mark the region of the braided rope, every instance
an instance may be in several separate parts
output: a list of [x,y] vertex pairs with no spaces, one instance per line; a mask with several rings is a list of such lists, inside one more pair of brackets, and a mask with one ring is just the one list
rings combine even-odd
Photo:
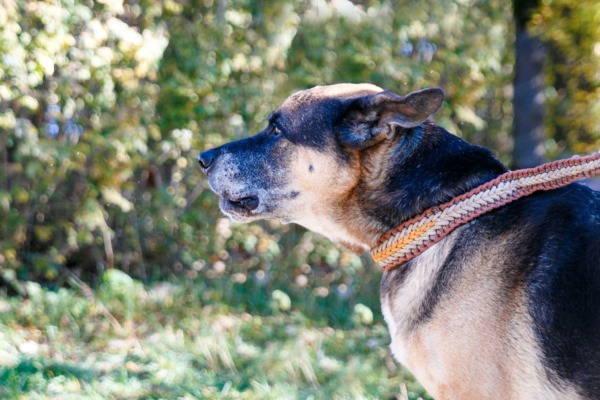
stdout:
[[485,213],[540,190],[549,190],[564,186],[574,181],[600,173],[600,152],[584,157],[576,156],[569,159],[556,161],[533,168],[507,172],[490,181],[439,206],[430,208],[417,217],[407,221],[381,237],[377,246],[371,250],[372,256],[384,271],[389,271],[403,264],[422,253],[458,227]]

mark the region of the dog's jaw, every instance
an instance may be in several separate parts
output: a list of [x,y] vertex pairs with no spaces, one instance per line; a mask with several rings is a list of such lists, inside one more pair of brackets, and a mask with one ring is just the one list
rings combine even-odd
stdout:
[[351,250],[357,253],[363,253],[370,250],[377,242],[379,235],[356,235],[351,228],[338,222],[334,219],[325,215],[320,215],[313,212],[303,214],[292,221],[312,231],[320,234],[326,237],[333,242],[339,243]]

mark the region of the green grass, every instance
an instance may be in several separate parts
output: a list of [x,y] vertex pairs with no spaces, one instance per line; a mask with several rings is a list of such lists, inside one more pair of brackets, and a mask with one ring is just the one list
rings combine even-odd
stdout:
[[104,277],[96,292],[67,288],[51,291],[33,283],[25,284],[27,297],[7,297],[0,299],[0,399],[310,399],[386,399],[426,397],[424,390],[392,360],[388,349],[389,337],[385,326],[376,319],[373,325],[364,315],[364,307],[359,309],[351,328],[335,328],[309,318],[296,309],[283,292],[275,292],[269,312],[251,315],[240,308],[204,302],[200,286],[187,281],[146,286],[115,270]]

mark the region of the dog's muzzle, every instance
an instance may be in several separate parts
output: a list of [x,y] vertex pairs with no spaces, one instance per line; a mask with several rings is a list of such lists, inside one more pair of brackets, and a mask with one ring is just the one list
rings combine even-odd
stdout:
[[[243,212],[250,212],[256,210],[259,206],[259,200],[258,196],[252,195],[241,197],[234,197],[226,192],[218,193],[218,194],[222,199],[221,207],[223,211],[236,212],[236,213]],[[212,168],[216,163],[216,160],[219,154],[219,148],[215,148],[199,153],[197,159],[201,169],[207,176]]]

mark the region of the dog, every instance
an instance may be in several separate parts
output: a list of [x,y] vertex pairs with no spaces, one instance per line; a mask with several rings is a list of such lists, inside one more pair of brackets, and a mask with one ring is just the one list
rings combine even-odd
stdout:
[[[436,399],[600,399],[600,193],[576,183],[561,188],[532,194],[479,217],[457,229],[411,261],[383,275],[381,283],[381,308],[391,336],[391,350],[395,358],[409,369],[430,394]],[[316,87],[295,93],[270,115],[267,127],[257,135],[202,152],[197,156],[201,168],[208,176],[209,187],[218,195],[221,211],[235,221],[246,222],[262,218],[297,223],[361,254],[377,245],[379,238],[405,221],[497,177],[508,170],[488,149],[470,144],[428,120],[442,106],[445,95],[442,89],[424,89],[403,96],[370,84],[339,84]]]

